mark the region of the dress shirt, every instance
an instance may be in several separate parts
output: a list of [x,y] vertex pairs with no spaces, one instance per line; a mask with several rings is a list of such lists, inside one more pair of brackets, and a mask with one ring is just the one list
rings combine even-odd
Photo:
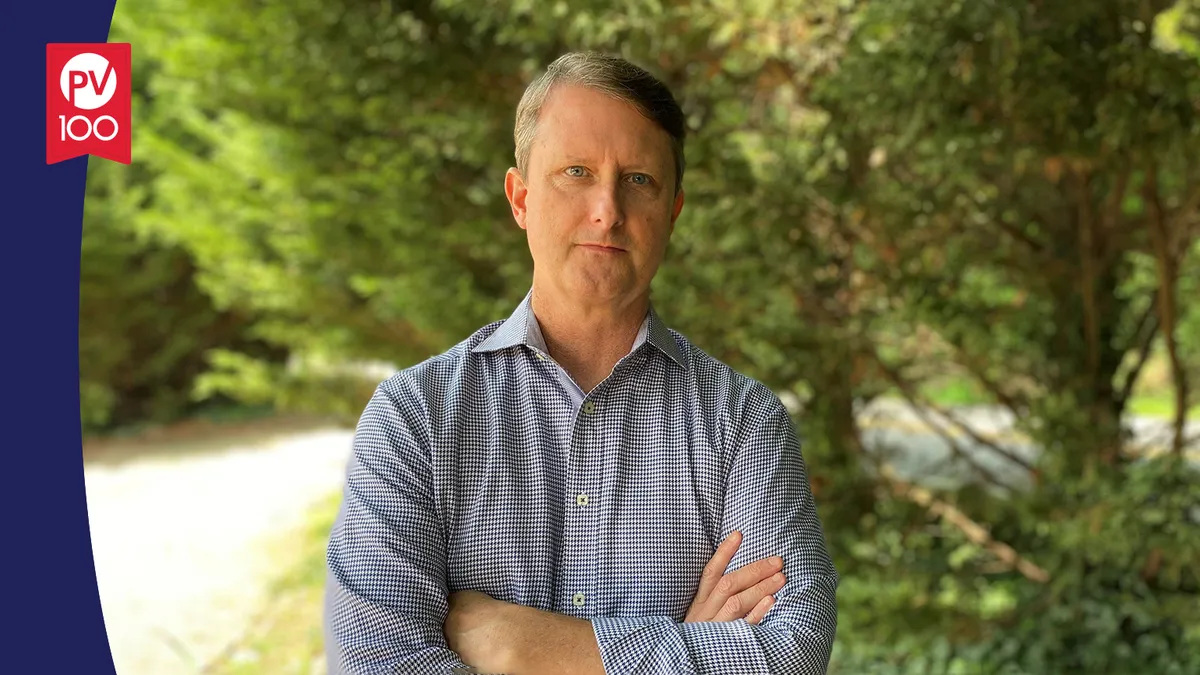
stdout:
[[[507,320],[489,324],[444,353],[396,373],[379,385],[356,426],[342,501],[328,545],[325,628],[329,673],[449,675],[464,663],[447,645],[443,633],[450,592],[475,589],[500,600],[589,620],[608,675],[654,674],[825,674],[835,635],[838,576],[827,550],[796,433],[786,410],[774,392],[701,351],[649,310],[631,350],[593,390],[584,393],[548,353],[527,296]],[[738,529],[744,539],[728,570],[774,555],[782,556],[787,582],[759,626],[744,621],[683,623],[705,566],[723,539]]]

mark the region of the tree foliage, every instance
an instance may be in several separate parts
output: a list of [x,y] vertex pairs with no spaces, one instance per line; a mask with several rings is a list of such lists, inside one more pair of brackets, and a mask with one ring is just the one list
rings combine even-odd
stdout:
[[[536,4],[523,0],[328,1],[122,0],[116,23],[147,56],[134,61],[146,81],[133,170],[108,167],[93,183],[128,182],[94,208],[96,264],[110,272],[134,255],[150,256],[141,276],[150,287],[168,270],[202,289],[205,300],[159,320],[205,324],[215,315],[244,317],[235,334],[273,348],[258,352],[226,335],[204,341],[209,367],[197,392],[356,415],[374,383],[341,366],[372,360],[404,365],[441,351],[486,322],[503,318],[528,288],[531,262],[500,188],[513,158],[512,117],[525,82],[568,48],[623,53],[664,79],[678,95],[689,121],[687,203],[653,293],[667,320],[715,356],[804,403],[797,420],[843,583],[842,624],[834,668],[847,673],[1185,673],[1200,669],[1200,488],[1184,461],[1184,414],[1200,394],[1200,58],[1197,3],[930,0],[707,3],[633,1]],[[928,387],[949,377],[968,379],[984,399],[1008,411],[1044,451],[1033,461],[994,445],[1003,473],[977,463],[966,487],[935,492],[897,480],[864,441],[856,412],[882,394],[897,394],[928,410]],[[1134,384],[1155,349],[1167,356],[1177,412],[1165,454],[1150,461],[1134,451],[1123,428]],[[146,297],[134,282],[109,294]]]
[[[283,355],[280,349],[249,336],[250,316],[236,308],[219,308],[197,283],[198,267],[192,253],[169,237],[154,236],[158,228],[138,227],[168,195],[160,189],[164,169],[161,161],[145,161],[147,153],[138,133],[137,161],[127,167],[92,158],[89,163],[80,256],[79,346],[81,422],[87,432],[107,431],[126,425],[168,422],[201,409],[206,402],[195,395],[194,386],[210,368],[208,357],[212,349],[233,349],[256,358],[278,361]],[[134,97],[134,126],[175,135],[161,120],[173,102],[154,98],[149,94],[156,61],[138,58],[131,89]],[[228,395],[211,396],[207,403],[228,401]],[[114,32],[114,40],[123,39],[120,25]]]

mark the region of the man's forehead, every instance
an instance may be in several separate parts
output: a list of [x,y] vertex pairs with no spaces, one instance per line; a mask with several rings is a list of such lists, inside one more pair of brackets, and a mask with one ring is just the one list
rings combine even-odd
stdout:
[[[542,154],[560,160],[595,160],[597,156],[611,153],[640,155],[639,160],[665,164],[670,164],[670,138],[666,131],[630,106],[631,115],[606,118],[595,112],[575,106],[571,109],[564,105],[559,111],[553,111],[538,121],[532,145]],[[619,101],[614,101],[623,105],[630,105]]]
[[558,123],[568,127],[567,131],[571,133],[586,132],[590,122],[602,122],[601,127],[613,123],[631,131],[639,131],[648,135],[667,134],[664,130],[633,103],[600,91],[578,85],[560,85],[551,90],[540,111],[538,125]]

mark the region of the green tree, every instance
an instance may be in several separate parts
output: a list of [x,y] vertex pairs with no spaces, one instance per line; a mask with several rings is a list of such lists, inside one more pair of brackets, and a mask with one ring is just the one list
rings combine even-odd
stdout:
[[[1199,665],[1200,538],[1188,514],[1200,511],[1193,473],[1183,468],[1182,415],[1196,395],[1196,327],[1199,62],[1155,39],[1156,26],[1171,22],[1185,38],[1196,6],[1127,0],[1058,3],[933,0],[714,3],[586,2],[545,6],[514,0],[391,3],[154,0],[155,14],[121,3],[143,27],[143,44],[162,59],[149,87],[165,104],[141,141],[160,171],[152,179],[153,202],[139,207],[136,230],[187,252],[214,307],[254,317],[252,335],[293,355],[286,365],[235,348],[217,352],[201,390],[355,416],[374,383],[338,367],[343,362],[383,360],[403,366],[445,349],[485,322],[503,318],[529,286],[529,258],[499,186],[512,160],[512,115],[523,87],[537,70],[568,48],[621,52],[655,72],[676,90],[689,120],[687,204],[654,294],[666,317],[708,351],[804,404],[798,422],[843,582],[843,629],[835,664],[842,672],[1183,673]],[[891,390],[926,408],[925,385],[950,371],[969,378],[990,401],[1008,408],[1044,450],[1036,462],[994,445],[1027,490],[979,465],[967,487],[938,493],[898,480],[864,444],[856,415],[860,406]],[[1136,375],[1156,342],[1169,354],[1178,404],[1172,452],[1156,461],[1133,460],[1121,426]]]
[[[137,225],[157,200],[154,181],[163,174],[161,166],[141,142],[141,129],[151,130],[159,123],[171,101],[154,96],[151,84],[158,64],[136,27],[119,15],[112,30],[112,40],[136,43],[132,86],[135,135],[134,163],[128,166],[93,159],[89,162],[80,257],[81,276],[79,317],[81,421],[86,431],[107,431],[116,426],[168,422],[200,409],[206,402],[196,397],[195,384],[209,368],[207,353],[216,348],[232,349],[269,360],[280,360],[280,350],[246,336],[250,318],[237,310],[220,310],[196,283],[197,269],[187,249],[155,236],[152,230]],[[229,403],[228,397],[220,396],[208,403]]]

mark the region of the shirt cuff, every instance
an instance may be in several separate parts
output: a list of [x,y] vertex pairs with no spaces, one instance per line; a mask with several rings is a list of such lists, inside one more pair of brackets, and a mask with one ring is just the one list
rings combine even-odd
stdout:
[[682,675],[697,675],[678,624],[672,618],[665,616],[649,616],[645,617],[596,617],[591,620],[605,671],[609,675],[652,675],[662,673],[678,673]]

